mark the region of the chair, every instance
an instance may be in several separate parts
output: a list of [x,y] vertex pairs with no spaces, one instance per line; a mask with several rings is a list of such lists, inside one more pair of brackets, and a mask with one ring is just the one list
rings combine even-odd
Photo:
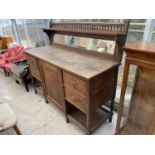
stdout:
[[[36,95],[37,93],[37,89],[35,89],[41,85],[41,82],[37,80],[37,79],[32,76],[31,77],[32,81],[35,93]],[[36,43],[35,48],[41,47],[46,45],[44,40],[38,40]]]
[[16,83],[21,83],[23,82],[25,86],[27,92],[29,92],[28,83],[31,79],[30,73],[29,70],[29,66],[27,64],[27,60],[25,59],[26,60],[22,60],[18,62],[13,66],[12,70],[13,78],[15,79]]
[[13,128],[14,128],[15,131],[17,135],[21,135],[21,133],[17,125],[17,118],[14,112],[8,104],[2,103],[2,101],[0,101],[0,115],[1,113],[0,122],[0,132],[2,132],[8,129]]
[[[29,68],[27,64],[27,61],[26,60],[23,62],[18,63],[18,65],[13,66],[12,71],[14,79],[15,77],[16,83],[21,83],[23,82],[25,86],[27,92],[29,91],[28,84],[29,81],[31,80],[34,86],[35,87],[36,87],[40,86],[40,82],[39,82],[32,77],[31,76],[29,70]],[[40,46],[45,46],[45,42],[44,40],[40,40],[36,42],[35,48],[42,47]],[[37,91],[34,92],[37,93]]]
[[18,55],[18,51],[19,53],[22,49],[23,50],[24,47],[20,45],[14,45],[13,47],[3,54],[0,55],[0,60],[9,58],[16,55],[17,53]]
[[[34,80],[31,76],[29,70],[29,68],[27,64],[26,55],[24,58],[24,55],[23,55],[23,59],[20,60],[12,64],[10,63],[11,64],[6,64],[5,67],[5,71],[13,74],[14,80],[15,78],[16,83],[21,83],[23,82],[25,86],[27,92],[29,92],[29,89],[28,84],[30,80],[34,81]],[[36,42],[36,46],[34,47],[40,47],[45,45],[45,41],[44,40],[40,40]],[[22,57],[20,57],[21,59],[22,58]],[[29,49],[28,47],[27,49]],[[25,55],[25,52],[24,53]]]
[[9,76],[10,73],[12,73],[12,69],[15,65],[15,64],[21,60],[26,59],[26,55],[24,51],[24,50],[23,50],[18,53],[19,54],[14,57],[8,58],[10,59],[5,60],[6,62],[3,67],[5,72],[5,75],[8,76]]
[[6,72],[4,68],[5,65],[9,63],[10,63],[14,62],[12,61],[16,59],[15,58],[22,50],[23,52],[24,47],[23,49],[23,46],[19,45],[14,45],[11,49],[7,50],[9,51],[5,53],[0,55],[0,68],[4,69],[5,74],[7,77]]

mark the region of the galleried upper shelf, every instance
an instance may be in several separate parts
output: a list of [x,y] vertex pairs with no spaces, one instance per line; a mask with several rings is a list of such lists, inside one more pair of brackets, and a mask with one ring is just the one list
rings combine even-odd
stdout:
[[125,20],[124,23],[53,23],[51,22],[50,24],[50,28],[45,28],[43,29],[48,35],[52,33],[68,35],[79,36],[102,39],[117,40],[117,38],[118,36],[123,37],[121,36],[126,36],[129,24],[129,20]]

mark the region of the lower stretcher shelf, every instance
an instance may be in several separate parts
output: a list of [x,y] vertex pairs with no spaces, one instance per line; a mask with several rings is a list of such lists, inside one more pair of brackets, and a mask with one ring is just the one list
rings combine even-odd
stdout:
[[[90,132],[92,132],[104,122],[111,117],[111,116],[110,112],[107,112],[99,108],[98,108],[94,114],[92,116],[92,120],[90,124]],[[83,130],[87,131],[87,126],[86,122],[87,124],[86,115],[84,113],[79,110],[75,108],[69,112],[68,115],[69,119],[74,122],[82,128],[83,128]]]

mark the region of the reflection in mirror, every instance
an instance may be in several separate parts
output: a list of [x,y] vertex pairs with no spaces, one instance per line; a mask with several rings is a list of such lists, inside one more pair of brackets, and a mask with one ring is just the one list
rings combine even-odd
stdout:
[[114,54],[115,45],[115,41],[106,40],[96,39],[80,37],[61,35],[57,34],[54,37],[54,42],[56,43],[65,45],[74,47],[79,48],[85,49],[89,51],[89,50],[91,51],[92,50],[96,52],[112,55]]

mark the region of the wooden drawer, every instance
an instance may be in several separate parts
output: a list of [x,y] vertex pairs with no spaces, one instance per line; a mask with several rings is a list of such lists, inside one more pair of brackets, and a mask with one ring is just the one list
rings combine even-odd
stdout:
[[104,87],[109,83],[113,82],[115,80],[117,68],[114,68],[110,69],[94,78],[92,81],[92,93],[96,91],[100,90]]
[[106,86],[105,84],[105,87],[96,92],[92,95],[92,99],[91,100],[93,104],[95,107],[99,107],[106,103],[113,98],[113,92],[115,91],[114,89],[115,83],[113,82],[109,83],[108,82]]
[[78,78],[78,77],[75,76],[66,72],[63,72],[63,77],[64,85],[69,87],[75,91],[79,92],[78,93],[83,95],[86,96],[87,92],[87,85],[86,81],[83,80]]
[[30,70],[33,77],[38,78],[36,79],[41,80],[41,76],[40,75],[38,62],[37,58],[33,57],[29,55],[27,56],[29,67],[30,65]]
[[87,109],[88,106],[87,105],[86,98],[81,96],[76,93],[72,91],[71,90],[71,89],[65,87],[65,96],[66,100],[76,107],[80,110],[84,112],[85,113]]

